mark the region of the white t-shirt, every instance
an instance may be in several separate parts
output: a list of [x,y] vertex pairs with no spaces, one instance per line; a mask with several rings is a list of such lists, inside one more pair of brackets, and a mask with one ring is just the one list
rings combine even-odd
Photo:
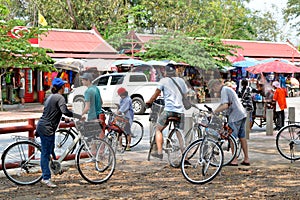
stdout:
[[[165,77],[159,81],[158,89],[162,91],[165,103],[165,107],[164,110],[179,113],[184,113],[184,107],[182,101],[182,96],[178,88],[173,81],[169,77]],[[176,77],[172,77],[180,87],[183,93],[186,94],[188,91],[187,85],[186,85],[184,80],[182,78]]]
[[25,89],[25,78],[24,77],[20,79],[20,82],[22,86],[21,85],[20,89]]

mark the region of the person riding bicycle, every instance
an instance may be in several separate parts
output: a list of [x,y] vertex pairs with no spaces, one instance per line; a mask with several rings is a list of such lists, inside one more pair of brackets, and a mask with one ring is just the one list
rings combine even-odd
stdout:
[[127,138],[127,143],[126,151],[130,151],[131,137],[131,126],[133,121],[134,115],[134,113],[132,105],[132,101],[125,88],[122,87],[117,90],[118,95],[121,97],[119,107],[117,113],[118,114],[124,114],[127,119],[129,120],[128,123],[126,123],[124,132],[125,131]]
[[58,187],[51,180],[51,173],[49,167],[49,160],[51,155],[53,155],[54,148],[55,142],[55,132],[60,122],[62,115],[63,114],[69,117],[81,118],[81,115],[74,113],[67,109],[65,99],[62,94],[64,93],[65,82],[60,78],[55,78],[52,82],[52,88],[51,90],[52,94],[46,99],[43,113],[37,125],[36,131],[36,135],[40,137],[41,141],[41,158],[40,162],[42,171],[42,183],[47,185],[49,187]]
[[165,76],[167,77],[161,79],[156,90],[150,99],[145,104],[150,105],[155,101],[159,95],[163,92],[164,103],[165,105],[164,110],[161,114],[158,120],[158,124],[156,130],[156,136],[155,136],[157,147],[157,153],[153,153],[152,156],[162,159],[163,157],[162,151],[163,139],[162,131],[167,127],[168,123],[168,117],[178,117],[180,120],[180,122],[175,122],[175,126],[181,130],[183,130],[184,126],[184,108],[182,100],[182,96],[180,91],[172,80],[173,79],[179,85],[181,89],[183,94],[186,95],[188,91],[188,88],[185,82],[182,78],[176,76],[176,70],[174,65],[169,63],[165,68]]

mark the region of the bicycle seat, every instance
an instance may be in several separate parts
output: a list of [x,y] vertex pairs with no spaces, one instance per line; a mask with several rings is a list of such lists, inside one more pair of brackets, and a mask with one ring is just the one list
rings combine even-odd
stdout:
[[168,120],[169,121],[180,122],[181,121],[180,117],[176,117],[172,116],[174,117],[168,117],[167,121]]

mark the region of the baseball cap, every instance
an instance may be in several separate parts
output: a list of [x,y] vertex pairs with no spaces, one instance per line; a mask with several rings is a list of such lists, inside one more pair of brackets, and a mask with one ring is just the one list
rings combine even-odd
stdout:
[[52,82],[52,85],[55,87],[60,88],[67,82],[64,81],[60,78],[55,78]]
[[126,89],[122,87],[117,90],[118,95],[120,95],[126,92]]
[[81,79],[85,79],[91,81],[93,80],[93,75],[90,73],[85,73],[81,76],[80,77]]
[[175,73],[176,71],[175,66],[172,64],[170,63],[166,65],[165,68],[166,73]]

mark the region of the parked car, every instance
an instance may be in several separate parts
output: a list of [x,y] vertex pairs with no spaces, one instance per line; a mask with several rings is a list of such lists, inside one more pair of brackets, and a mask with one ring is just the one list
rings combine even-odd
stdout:
[[[145,74],[137,72],[128,72],[126,73],[114,73],[110,74],[102,75],[96,78],[92,83],[98,87],[100,91],[103,102],[103,107],[115,107],[115,104],[119,104],[120,98],[117,94],[118,88],[123,87],[127,90],[131,98],[133,103],[133,107],[135,114],[143,114],[146,109],[145,102],[150,99],[150,98],[155,91],[157,87],[158,82],[149,82]],[[84,93],[87,88],[86,86],[79,86],[81,87],[74,88],[72,92],[68,95],[68,103],[80,102],[84,103]]]

